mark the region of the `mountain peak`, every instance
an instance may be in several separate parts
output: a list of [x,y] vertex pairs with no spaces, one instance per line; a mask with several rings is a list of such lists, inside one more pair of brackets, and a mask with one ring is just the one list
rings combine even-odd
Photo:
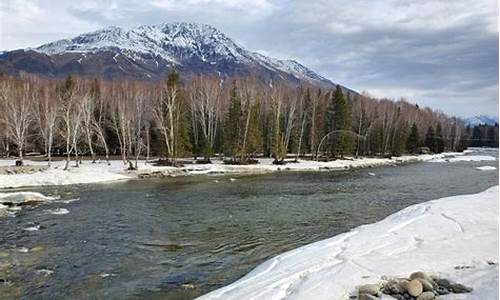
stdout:
[[[54,75],[71,73],[90,75],[100,74],[110,78],[129,76],[143,78],[152,78],[163,77],[167,71],[173,67],[191,74],[214,74],[225,77],[247,75],[256,75],[265,79],[280,79],[298,84],[304,82],[320,86],[333,87],[333,83],[294,60],[281,60],[268,57],[245,49],[212,25],[186,22],[176,22],[153,25],[143,25],[127,29],[115,26],[111,26],[95,31],[81,34],[72,38],[60,40],[42,45],[32,50],[38,53],[36,60],[41,59],[40,55],[47,55],[50,62],[43,62],[43,69],[48,64],[55,69],[49,72]],[[0,57],[0,67],[2,63],[2,57],[8,56],[7,52]],[[21,65],[25,69],[29,66]],[[12,58],[7,64],[11,64]],[[12,66],[12,69],[20,68]]]
[[470,117],[465,119],[465,121],[466,125],[472,127],[481,125],[485,125],[494,126],[492,125],[498,124],[499,120],[498,116],[480,115],[472,117]]

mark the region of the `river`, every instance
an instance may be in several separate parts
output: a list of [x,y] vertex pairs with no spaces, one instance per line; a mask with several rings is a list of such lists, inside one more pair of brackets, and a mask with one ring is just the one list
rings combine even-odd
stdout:
[[[236,280],[265,260],[282,252],[347,231],[362,224],[373,223],[409,205],[447,196],[479,192],[498,183],[498,171],[478,171],[475,167],[488,165],[498,167],[498,161],[435,163],[430,162],[339,172],[286,172],[255,176],[194,176],[163,179],[137,180],[106,184],[35,188],[28,190],[61,197],[59,201],[23,209],[14,217],[0,217],[0,299],[190,299]],[[498,150],[483,149],[469,154],[498,156]]]

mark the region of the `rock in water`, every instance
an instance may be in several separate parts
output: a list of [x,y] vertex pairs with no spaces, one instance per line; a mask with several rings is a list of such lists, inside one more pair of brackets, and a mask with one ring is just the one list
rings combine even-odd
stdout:
[[358,289],[358,293],[360,294],[377,295],[380,289],[380,286],[377,284],[365,284],[367,285],[360,286]]
[[423,291],[423,287],[421,283],[418,279],[412,279],[407,285],[407,290],[410,295],[414,297],[418,297]]
[[435,299],[435,296],[433,292],[427,291],[428,292],[424,292],[418,296],[416,300],[430,300]]

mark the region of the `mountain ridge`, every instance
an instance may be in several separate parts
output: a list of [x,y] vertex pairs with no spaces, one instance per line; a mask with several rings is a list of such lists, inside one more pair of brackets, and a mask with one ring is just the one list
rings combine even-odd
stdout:
[[480,115],[471,117],[465,119],[465,122],[467,126],[473,127],[481,125],[486,125],[493,126],[496,124],[498,124],[499,120],[498,116],[484,115]]
[[64,39],[44,44],[35,48],[28,48],[0,53],[0,68],[10,74],[21,72],[36,73],[52,77],[61,77],[70,73],[85,76],[97,75],[109,79],[116,79],[127,77],[138,79],[161,79],[170,69],[175,69],[190,76],[197,74],[212,74],[225,77],[254,75],[264,80],[282,79],[294,84],[308,83],[317,86],[331,88],[336,84],[294,60],[275,59],[246,49],[211,25],[194,23],[179,22],[154,25],[142,25],[127,30],[116,26],[112,26],[88,33],[84,33],[72,38]]

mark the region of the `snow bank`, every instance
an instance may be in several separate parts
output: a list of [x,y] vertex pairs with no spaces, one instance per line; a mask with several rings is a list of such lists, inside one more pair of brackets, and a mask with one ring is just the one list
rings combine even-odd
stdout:
[[496,170],[497,168],[493,166],[479,166],[481,167],[476,167],[476,169],[483,171],[487,171]]
[[445,299],[498,299],[498,198],[499,188],[496,186],[478,194],[449,197],[412,206],[392,215],[377,223],[361,226],[349,232],[284,253],[265,262],[236,282],[198,298],[201,299],[348,299],[358,285],[377,282],[384,276],[405,276],[416,271],[423,271],[453,280],[474,288],[470,294],[441,297]]
[[430,160],[432,162],[452,162],[471,161],[494,161],[498,159],[496,158],[491,156],[483,155],[465,155],[463,156],[454,157],[446,158],[438,158]]
[[[426,161],[464,155],[460,153],[443,153],[432,155],[404,156],[389,158],[356,158],[326,162],[319,162],[307,160],[300,160],[296,163],[289,163],[285,165],[272,165],[272,159],[259,159],[259,163],[254,165],[227,165],[217,159],[211,164],[192,164],[181,168],[154,166],[143,161],[139,162],[138,171],[128,171],[122,161],[111,161],[110,165],[104,162],[94,163],[85,160],[78,168],[72,166],[68,171],[63,170],[65,161],[54,162],[50,168],[39,172],[28,174],[0,174],[0,188],[6,188],[30,186],[81,184],[115,181],[140,177],[146,177],[156,174],[167,176],[234,174],[257,174],[281,171],[319,171],[340,170],[398,164],[411,162]],[[0,166],[14,166],[15,160],[0,160]],[[46,165],[46,162],[37,162],[25,160],[25,164],[33,166],[40,165]]]
[[13,204],[17,205],[26,202],[39,202],[55,200],[55,198],[46,196],[40,193],[34,192],[13,192],[11,193],[0,193],[0,203],[3,204],[10,203],[8,204]]
[[19,205],[26,204],[37,202],[44,202],[56,200],[57,198],[46,196],[40,193],[34,192],[13,192],[9,193],[0,193],[0,217],[7,216],[11,216],[15,214],[15,212],[20,210],[23,208]]
[[[125,170],[124,164],[120,161],[112,161],[110,166],[103,162],[93,164],[86,161],[77,168],[73,167],[66,171],[63,170],[65,163],[64,161],[54,162],[49,169],[39,172],[27,174],[0,174],[0,188],[7,188],[31,186],[63,185],[74,184],[79,184],[94,183],[120,180],[132,178]],[[38,162],[25,160],[25,165],[46,165],[46,162]],[[14,165],[14,160],[0,160],[0,165]],[[72,161],[71,166],[74,164]]]

